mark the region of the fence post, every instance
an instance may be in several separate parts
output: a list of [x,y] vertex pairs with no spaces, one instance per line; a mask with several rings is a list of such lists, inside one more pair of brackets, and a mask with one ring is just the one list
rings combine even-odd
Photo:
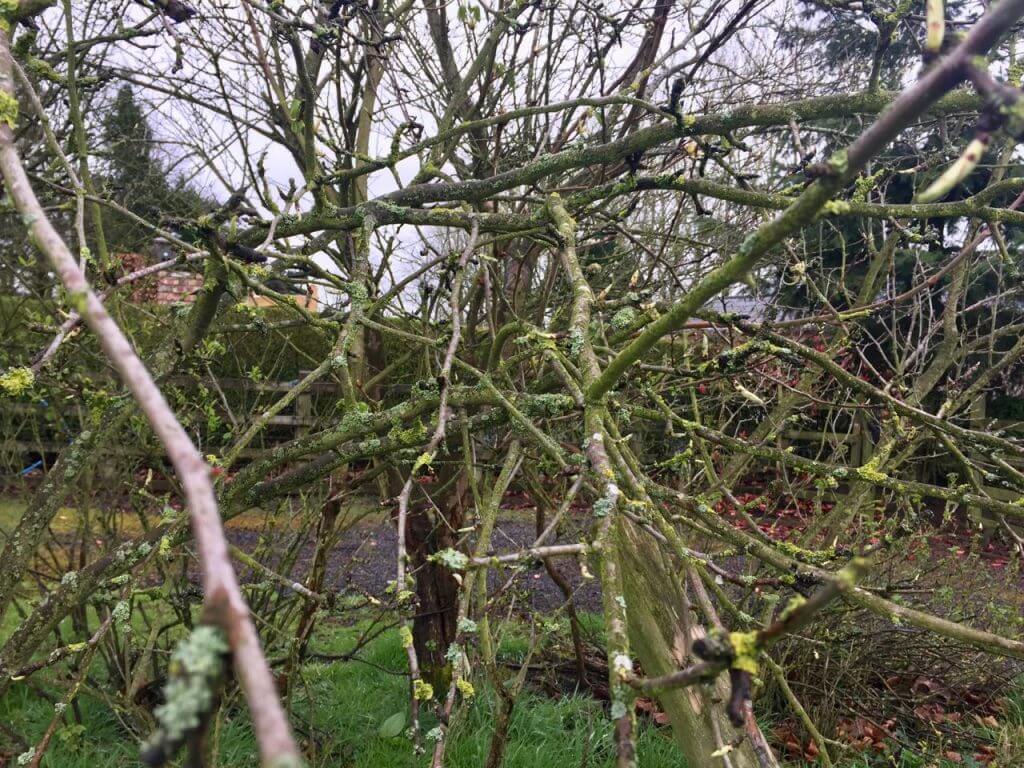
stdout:
[[873,454],[873,444],[871,431],[867,422],[868,417],[862,412],[857,416],[859,435],[858,445],[859,447],[859,457],[861,466],[865,463],[870,460]]
[[[967,509],[968,518],[982,531],[982,541],[987,544],[996,526],[995,522],[989,513],[977,507],[972,506]],[[986,414],[986,395],[983,391],[970,405],[968,409],[970,428],[976,431],[981,431],[985,430]],[[976,481],[983,484],[984,480],[980,478],[980,473],[972,468],[984,459],[982,455],[977,449],[973,449],[968,452],[972,465],[971,471]]]
[[[304,437],[310,430],[310,426],[312,422],[312,394],[310,389],[307,389],[296,397],[294,404],[295,437]],[[299,373],[300,380],[305,378],[309,375],[310,371],[306,370],[300,370]]]
[[308,433],[310,424],[312,419],[312,395],[307,391],[297,396],[295,400],[294,410],[295,416],[295,432],[297,437],[302,437]]

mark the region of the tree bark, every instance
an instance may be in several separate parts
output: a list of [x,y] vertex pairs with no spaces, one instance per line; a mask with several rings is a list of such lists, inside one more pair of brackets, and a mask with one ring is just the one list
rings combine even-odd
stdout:
[[[649,537],[624,519],[619,533],[623,544],[620,548],[630,642],[646,676],[653,677],[671,673],[687,665],[689,649],[703,631],[693,618],[682,615],[687,603],[680,578],[665,561],[663,554]],[[716,764],[711,754],[721,747],[715,736],[716,728],[726,743],[735,741],[741,734],[733,727],[725,713],[724,705],[730,695],[727,677],[721,674],[712,685],[662,691],[657,696],[658,702],[669,717],[675,740],[689,766],[710,766]],[[744,739],[740,745],[727,754],[734,768],[759,768],[759,763],[748,739]]]
[[450,666],[445,654],[457,634],[459,583],[453,571],[444,565],[430,560],[431,556],[443,550],[457,547],[458,532],[465,519],[464,497],[467,485],[461,476],[454,480],[454,489],[435,501],[441,510],[437,511],[429,500],[417,503],[410,508],[407,524],[407,550],[409,557],[410,572],[414,577],[417,606],[413,624],[413,641],[423,678],[438,692],[446,690],[451,680]]

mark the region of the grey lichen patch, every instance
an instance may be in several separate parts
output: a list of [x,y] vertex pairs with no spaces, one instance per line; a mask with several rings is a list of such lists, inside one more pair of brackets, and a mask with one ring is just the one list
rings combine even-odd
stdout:
[[452,548],[447,548],[429,556],[428,560],[432,562],[438,563],[452,571],[463,571],[469,566],[469,559],[467,555]]
[[174,649],[171,659],[171,677],[165,688],[165,702],[153,710],[159,726],[143,747],[145,753],[171,757],[190,732],[199,727],[204,716],[211,710],[215,697],[217,683],[221,675],[228,646],[220,630],[207,624],[198,627]]
[[574,359],[578,358],[583,346],[584,340],[583,331],[579,328],[574,328],[570,331],[569,338],[569,350],[570,356]]
[[628,329],[636,320],[636,311],[631,307],[624,307],[615,313],[610,320],[613,330],[620,331]]
[[359,282],[352,281],[345,284],[345,289],[353,302],[365,302],[369,296],[366,286]]
[[593,512],[596,517],[605,517],[614,511],[617,505],[620,495],[620,490],[616,484],[609,482],[605,488],[605,494],[593,504]]
[[362,441],[358,444],[358,451],[363,454],[374,454],[380,451],[382,444],[381,440],[377,438],[369,438],[369,439]]
[[536,395],[523,400],[522,409],[525,415],[538,418],[561,416],[573,408],[573,402],[571,396],[551,393]]
[[112,611],[113,619],[119,630],[125,633],[130,633],[131,629],[131,607],[128,601],[120,600],[114,607]]

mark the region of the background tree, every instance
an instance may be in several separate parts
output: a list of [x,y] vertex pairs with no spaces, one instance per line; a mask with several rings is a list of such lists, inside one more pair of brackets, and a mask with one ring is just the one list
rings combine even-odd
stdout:
[[[106,163],[101,181],[108,197],[147,222],[165,225],[177,219],[194,219],[213,206],[176,174],[161,157],[160,144],[154,136],[148,118],[137,101],[132,86],[126,85],[119,88],[102,125],[102,148],[99,154]],[[143,250],[153,241],[152,229],[132,218],[115,212],[106,217],[107,238],[112,249],[127,252]]]

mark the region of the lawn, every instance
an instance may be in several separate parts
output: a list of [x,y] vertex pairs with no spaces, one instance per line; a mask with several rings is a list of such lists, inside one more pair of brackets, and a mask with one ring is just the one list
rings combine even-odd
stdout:
[[[311,765],[338,768],[416,768],[429,765],[429,755],[416,755],[406,734],[391,738],[381,734],[381,725],[408,706],[404,651],[397,630],[388,630],[366,646],[355,661],[305,664],[291,707],[293,721]],[[589,697],[570,695],[557,700],[527,688],[516,704],[504,764],[506,768],[561,768],[611,765],[613,756],[610,726],[602,704]],[[67,717],[41,763],[48,768],[119,768],[139,765],[137,740],[119,722],[98,690],[82,692],[78,700],[81,724]],[[476,679],[477,697],[459,709],[451,731],[446,764],[452,768],[478,768],[484,765],[492,735],[495,697],[487,685]],[[257,758],[247,715],[234,698],[220,713],[212,745],[216,750],[216,765],[226,768],[252,768]],[[953,748],[936,752],[934,746],[923,752],[904,751],[899,755],[847,752],[838,762],[844,768],[948,768],[983,765],[968,754],[957,754]],[[53,707],[25,684],[17,685],[0,701],[0,719],[35,744],[53,715]],[[1014,768],[1013,758],[1024,744],[1024,689],[1019,687],[1007,700],[1006,717],[994,728],[978,727],[978,736],[999,747],[1006,760],[989,762],[995,768]],[[640,719],[638,758],[645,768],[678,768],[682,765],[667,728],[655,726],[649,719]],[[340,655],[352,649],[360,628],[325,626],[316,635],[313,648],[317,654]],[[520,639],[512,635],[500,650],[507,660],[520,655]],[[430,716],[424,718],[423,729],[427,733],[436,723]]]
[[[403,735],[389,738],[380,734],[382,723],[397,712],[404,712],[408,703],[404,651],[397,631],[392,629],[370,643],[360,654],[360,661],[337,663],[308,663],[303,669],[303,679],[292,702],[294,723],[313,766],[364,768],[390,766],[411,768],[429,765],[429,755],[415,755],[410,740]],[[557,700],[527,690],[517,702],[504,763],[505,768],[535,768],[539,766],[606,766],[613,755],[609,723],[600,702],[581,696],[570,696]],[[78,700],[83,723],[66,725],[58,732],[41,764],[50,768],[115,768],[138,765],[137,741],[111,716],[109,706],[95,693],[83,693]],[[455,768],[477,768],[484,764],[490,744],[495,697],[485,684],[477,682],[478,695],[459,711],[452,728],[447,764]],[[0,703],[0,718],[33,743],[42,735],[53,714],[53,707],[25,685],[16,685]],[[217,766],[251,768],[256,759],[255,746],[244,709],[232,706],[222,709],[217,744]],[[637,744],[643,766],[678,768],[681,764],[668,730],[644,722]],[[337,654],[350,650],[359,630],[330,627],[319,633],[313,646],[318,653]],[[435,723],[428,717],[422,726],[428,732]],[[518,649],[513,639],[507,655],[515,655]]]

